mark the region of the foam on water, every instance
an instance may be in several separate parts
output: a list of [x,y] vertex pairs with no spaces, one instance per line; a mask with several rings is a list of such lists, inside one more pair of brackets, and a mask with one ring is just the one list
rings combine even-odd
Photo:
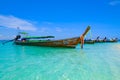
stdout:
[[120,45],[119,41],[118,43],[101,43],[90,45],[85,44],[84,49],[80,49],[80,45],[76,46],[78,47],[74,49],[62,48],[43,47],[27,46],[22,46],[14,45],[11,43],[6,44],[4,45],[0,45],[0,80],[120,80]]

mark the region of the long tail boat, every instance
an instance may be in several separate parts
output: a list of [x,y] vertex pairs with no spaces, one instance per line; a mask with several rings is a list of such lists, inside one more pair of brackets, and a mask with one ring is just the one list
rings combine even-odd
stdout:
[[58,47],[62,47],[75,48],[77,44],[79,44],[80,41],[81,43],[81,49],[83,46],[84,42],[84,38],[87,33],[90,29],[90,26],[88,26],[85,31],[80,37],[76,37],[64,39],[56,40],[48,40],[50,39],[44,40],[36,40],[34,39],[48,38],[54,38],[54,36],[49,36],[35,37],[27,37],[20,39],[22,40],[17,40],[21,37],[19,36],[18,35],[15,39],[14,43],[17,45],[22,45],[37,46],[43,46]]
[[114,39],[110,39],[112,40],[107,40],[103,41],[105,40],[100,40],[98,41],[94,40],[95,43],[109,43],[118,42],[118,40]]
[[104,43],[109,42],[107,43],[112,42],[118,42],[118,38],[113,38],[115,39],[111,38],[113,39],[107,39],[107,37],[106,37],[103,39],[99,39],[99,35],[96,40],[93,41],[96,43]]

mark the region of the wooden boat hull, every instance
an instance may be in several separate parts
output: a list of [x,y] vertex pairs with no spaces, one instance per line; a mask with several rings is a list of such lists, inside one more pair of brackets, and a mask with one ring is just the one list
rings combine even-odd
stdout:
[[79,43],[80,39],[78,36],[77,38],[73,38],[58,40],[52,40],[51,41],[49,40],[44,41],[46,40],[42,41],[44,40],[35,41],[29,41],[31,40],[26,41],[22,42],[24,41],[15,41],[14,43],[17,45],[22,45],[35,46],[44,46],[57,47],[64,47],[71,48],[75,48],[78,43]]

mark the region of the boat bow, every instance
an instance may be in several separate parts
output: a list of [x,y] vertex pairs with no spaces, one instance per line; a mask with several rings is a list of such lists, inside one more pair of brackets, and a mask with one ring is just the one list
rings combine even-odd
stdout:
[[83,48],[84,43],[84,39],[85,35],[89,32],[90,28],[90,26],[88,26],[85,31],[80,37],[79,42],[81,42],[81,48]]

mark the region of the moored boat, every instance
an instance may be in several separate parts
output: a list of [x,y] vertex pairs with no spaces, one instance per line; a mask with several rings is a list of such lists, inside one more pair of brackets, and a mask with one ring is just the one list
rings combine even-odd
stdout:
[[109,42],[107,43],[114,42],[118,42],[118,39],[117,38],[113,39],[107,39],[106,37],[102,40],[95,40],[94,39],[95,43],[104,43]]
[[118,42],[118,40],[108,40],[104,41],[102,40],[98,40],[100,41],[95,41],[95,43],[109,43]]
[[[81,42],[82,42],[81,45],[82,43],[81,47],[83,47],[84,41],[83,42],[84,38],[84,37],[90,29],[90,26],[88,26],[85,31],[80,37],[76,37],[64,39],[56,40],[51,40],[47,38],[54,38],[54,36],[49,36],[35,37],[25,37],[20,40],[17,40],[20,38],[19,35],[17,39],[17,36],[14,42],[16,45],[22,45],[37,46],[43,46],[58,47],[62,47],[75,48],[78,43]],[[44,39],[43,38],[47,40],[42,40],[40,39]],[[40,40],[35,40],[35,39],[39,39]]]
[[85,44],[94,44],[96,42],[93,40],[85,40],[85,42],[84,40]]

